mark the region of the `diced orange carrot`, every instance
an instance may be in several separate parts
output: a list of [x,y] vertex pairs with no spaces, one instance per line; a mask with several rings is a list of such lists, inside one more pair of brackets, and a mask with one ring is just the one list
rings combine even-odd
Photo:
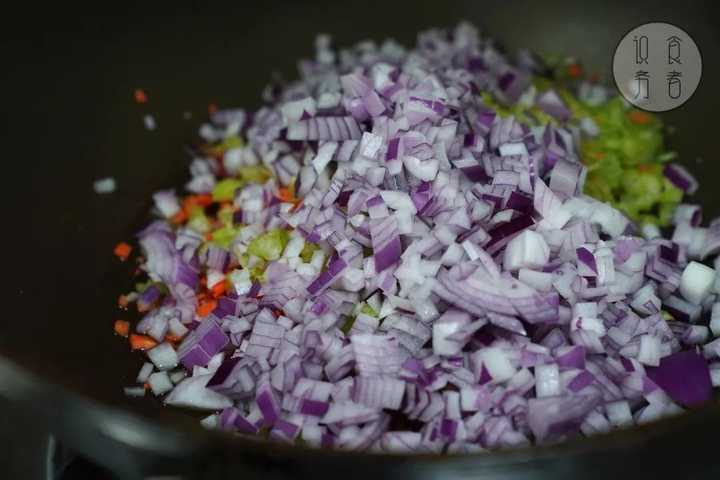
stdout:
[[205,317],[209,315],[215,309],[217,305],[217,301],[213,299],[207,299],[200,303],[196,310],[197,314],[201,317]]
[[218,111],[218,106],[214,103],[210,103],[208,106],[208,113],[211,114],[212,114]]
[[628,114],[631,121],[636,124],[643,125],[650,123],[652,120],[652,116],[645,112],[637,110],[633,110]]
[[155,347],[159,343],[152,338],[148,336],[136,334],[130,334],[129,337],[130,345],[132,350],[147,350]]
[[204,193],[206,194],[200,194],[196,195],[196,201],[198,205],[203,206],[208,206],[212,204],[213,202],[212,195],[208,193]]
[[294,195],[292,191],[288,188],[286,187],[280,187],[277,195],[280,200],[284,202],[292,202],[294,199]]
[[181,209],[185,216],[187,218],[193,209],[196,205],[192,196],[188,197],[187,197],[182,200]]
[[148,99],[146,94],[143,89],[137,88],[134,92],[134,98],[136,102],[137,103],[142,104],[147,103]]
[[205,240],[207,241],[211,241],[213,237],[212,233],[211,232],[207,232],[205,235]]
[[192,209],[193,207],[198,206],[205,207],[209,205],[213,202],[211,194],[199,194],[195,195],[189,195],[183,199],[183,208],[188,214]]
[[290,209],[290,213],[292,213],[298,210],[302,204],[302,200],[298,198],[297,202],[295,202],[293,207]]
[[589,152],[588,155],[594,158],[599,160],[603,159],[606,155],[606,153],[601,151],[591,151],[593,152]]
[[640,172],[648,172],[651,170],[652,166],[649,164],[641,164],[637,167]]
[[568,65],[567,70],[568,75],[573,78],[577,78],[581,76],[583,74],[583,70],[581,66],[580,65],[576,63],[571,63],[573,64]]
[[123,309],[127,309],[127,308],[129,304],[129,300],[127,296],[121,294],[118,298],[118,306]]
[[182,340],[183,337],[170,334],[168,334],[165,336],[165,340],[172,343],[176,343]]
[[188,218],[188,214],[185,210],[181,209],[175,214],[170,218],[170,222],[174,224],[181,224],[185,222]]
[[183,212],[185,212],[186,216],[190,216],[189,215],[195,206],[197,206],[194,196],[188,196],[183,199],[182,202],[181,208]]
[[124,242],[119,242],[115,247],[113,251],[114,255],[118,257],[121,261],[125,261],[129,256],[132,250],[132,248],[128,243]]
[[128,321],[122,320],[116,320],[114,324],[114,329],[115,333],[123,337],[127,337],[129,333],[129,331],[130,325]]
[[226,292],[227,286],[225,281],[221,281],[217,283],[209,290],[211,294],[214,298],[218,298]]

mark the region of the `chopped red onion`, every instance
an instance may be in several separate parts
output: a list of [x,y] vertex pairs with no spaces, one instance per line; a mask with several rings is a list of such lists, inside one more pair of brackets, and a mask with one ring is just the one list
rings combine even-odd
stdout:
[[207,365],[213,355],[221,351],[229,343],[229,339],[219,326],[215,317],[211,315],[203,320],[197,328],[188,334],[178,348],[177,354],[180,361],[186,368],[190,369],[196,365],[203,366]]
[[675,163],[669,163],[664,170],[664,175],[676,186],[685,192],[691,195],[695,193],[698,187],[698,182],[690,173],[687,169],[680,165]]
[[[704,403],[720,380],[720,338],[707,343],[709,335],[720,336],[720,281],[715,270],[699,262],[720,252],[720,219],[703,228],[700,208],[684,203],[675,211],[673,240],[662,239],[657,228],[642,225],[645,236],[617,209],[582,193],[587,170],[580,160],[579,142],[600,132],[590,118],[576,118],[554,88],[536,94],[531,82],[538,61],[526,54],[516,66],[468,25],[461,25],[449,35],[436,30],[421,34],[416,48],[408,51],[390,42],[378,47],[369,43],[335,54],[326,36],[318,38],[316,59],[301,62],[301,81],[267,89],[263,108],[249,115],[240,110],[215,112],[200,132],[218,154],[195,156],[188,191],[209,194],[226,179],[243,178],[229,205],[213,201],[198,218],[176,225],[182,202],[170,189],[154,194],[155,210],[161,218],[138,234],[150,286],[137,297],[138,308],[146,313],[135,329],[158,340],[137,378],[169,404],[216,411],[203,424],[246,434],[267,433],[272,440],[289,443],[301,439],[314,447],[399,452],[471,452],[536,444],[648,422]],[[530,126],[517,116],[500,114],[483,100],[485,94],[504,106],[533,104],[555,119],[550,124]],[[685,169],[671,163],[664,171],[671,182],[691,194],[698,185]],[[262,183],[245,180],[243,168],[264,166],[273,176]],[[605,101],[605,90],[583,84],[580,94],[591,101]],[[245,144],[222,151],[239,136]],[[183,338],[176,350],[167,335]],[[270,245],[279,253],[259,253]],[[223,281],[234,289],[222,294]]]
[[555,90],[550,89],[537,96],[536,100],[536,105],[547,114],[552,116],[561,121],[569,120],[571,113],[569,109],[560,97]]
[[707,363],[703,357],[694,351],[684,351],[675,353],[661,359],[658,367],[647,369],[648,377],[667,393],[672,399],[682,405],[690,407],[700,405],[710,399],[712,392],[711,380]]

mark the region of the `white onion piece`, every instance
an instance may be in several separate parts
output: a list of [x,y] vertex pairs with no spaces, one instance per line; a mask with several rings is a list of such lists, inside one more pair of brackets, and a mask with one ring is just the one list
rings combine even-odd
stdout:
[[559,229],[565,226],[572,216],[569,210],[563,204],[559,197],[539,178],[535,184],[535,188],[533,202],[535,210],[543,216],[543,221],[548,223],[552,228]]
[[720,364],[711,364],[710,369],[711,382],[713,386],[714,387],[720,387]]
[[557,364],[553,363],[551,364],[539,365],[535,367],[535,391],[538,398],[558,395],[561,393],[560,386],[559,369]]
[[359,151],[362,156],[368,159],[375,159],[383,144],[383,137],[369,132],[364,132],[360,141]]
[[[189,377],[179,383],[166,398],[165,402],[170,405],[200,409],[217,410],[232,406],[232,401],[223,395],[208,389],[205,386],[212,376],[211,374]],[[167,372],[163,372],[167,376]]]
[[504,269],[513,271],[524,267],[537,269],[547,264],[550,254],[550,250],[542,235],[530,230],[525,230],[514,238],[507,244],[503,260]]
[[476,245],[468,239],[462,243],[462,247],[464,251],[467,255],[470,260],[474,261],[482,255],[481,252],[482,249]]
[[173,346],[169,342],[164,342],[147,351],[148,357],[159,370],[168,370],[173,368],[178,365],[178,356]]
[[471,318],[468,313],[455,310],[448,310],[433,323],[432,340],[433,352],[437,355],[454,355],[460,352],[465,344],[447,338],[452,335],[471,322]]
[[238,295],[243,295],[248,293],[252,287],[252,282],[250,278],[250,273],[249,269],[235,269],[227,276],[232,284],[235,291]]
[[341,102],[342,96],[340,92],[323,92],[319,97],[317,103],[317,107],[321,109],[329,109],[335,107]]
[[313,168],[314,168],[316,173],[319,174],[323,172],[328,164],[332,159],[336,152],[338,148],[338,142],[326,142],[318,149],[318,153],[312,161]]
[[207,288],[211,289],[212,287],[225,280],[225,277],[223,273],[216,270],[209,269],[207,272]]
[[527,156],[529,154],[526,147],[524,143],[520,142],[516,142],[514,143],[506,143],[499,146],[499,152],[501,156],[525,155]]
[[654,224],[647,223],[642,226],[641,230],[644,237],[648,240],[661,237],[661,232],[659,228]]
[[602,320],[598,318],[598,311],[596,303],[588,302],[578,302],[573,307],[573,317],[571,323],[571,331],[581,330],[593,332],[599,336],[604,336],[606,333],[606,329]]
[[352,267],[348,267],[342,274],[339,280],[338,285],[344,290],[352,292],[357,292],[363,289],[365,285],[364,273],[362,269]]
[[138,383],[145,383],[153,372],[154,368],[153,364],[149,362],[145,362],[141,368],[138,374],[136,379]]
[[660,339],[654,336],[647,334],[640,336],[640,349],[637,358],[642,364],[650,366],[658,366],[660,361],[661,351],[660,353],[661,344]]
[[144,386],[135,386],[133,387],[126,387],[123,389],[126,396],[133,397],[141,397],[145,396],[146,390]]
[[611,430],[611,425],[605,416],[595,410],[592,410],[585,419],[580,428],[582,433],[588,436],[607,432]]
[[714,285],[716,274],[715,270],[700,263],[692,261],[685,268],[682,274],[679,289],[684,298],[695,305],[700,305],[703,301],[710,293]]
[[507,354],[500,348],[496,347],[488,347],[475,352],[481,361],[483,366],[489,373],[495,383],[501,383],[508,380],[514,376],[516,370],[510,361]]
[[702,253],[704,249],[708,235],[708,228],[694,228],[691,233],[691,234],[687,248],[687,254],[689,258],[693,258],[697,259],[702,257]]
[[636,291],[630,304],[633,309],[639,313],[645,315],[650,315],[660,311],[661,301],[656,295],[654,286],[651,284],[647,284]]
[[520,268],[518,272],[518,279],[522,282],[540,291],[547,292],[551,290],[554,279],[553,274],[524,268]]
[[293,236],[290,240],[286,246],[284,251],[283,256],[287,258],[294,258],[299,256],[303,249],[305,245],[305,240],[300,236]]
[[609,235],[614,238],[622,235],[629,223],[629,220],[619,211],[607,204],[597,202],[596,201],[591,210],[590,219],[593,223],[599,224],[602,230]]
[[183,337],[188,333],[188,329],[176,316],[170,320],[168,324],[169,328],[169,332],[173,335],[179,337]]
[[454,243],[458,235],[446,225],[441,225],[436,227],[433,231],[433,236],[444,245],[448,246]]
[[169,218],[176,214],[180,209],[180,204],[173,190],[157,191],[153,196],[153,199],[156,207],[163,217]]
[[664,413],[665,406],[661,404],[653,404],[651,403],[637,412],[635,415],[635,420],[638,425],[644,425],[655,421],[660,419]]
[[712,331],[713,335],[717,337],[720,336],[720,302],[714,304],[712,308],[711,319],[709,326],[711,331]]
[[446,266],[450,266],[455,265],[460,262],[465,254],[465,250],[458,243],[450,244],[443,254],[441,261],[442,265]]
[[287,102],[280,107],[280,110],[283,115],[286,124],[299,121],[305,112],[311,116],[314,116],[316,112],[316,101],[311,97],[306,97],[301,99]]
[[703,325],[691,325],[688,329],[684,335],[682,340],[684,344],[691,345],[701,345],[706,343],[708,339],[709,335],[709,328]]
[[170,379],[167,372],[164,371],[160,372],[156,372],[149,376],[147,383],[149,384],[152,391],[155,395],[161,395],[172,390],[173,384]]
[[412,234],[414,225],[414,220],[413,216],[411,212],[407,210],[397,210],[394,215],[397,221],[397,228],[398,234],[405,235]]
[[211,430],[219,428],[220,424],[220,419],[218,414],[212,414],[200,420],[200,424],[205,428]]
[[243,164],[243,148],[230,148],[224,152],[223,159],[223,165],[225,169],[229,174],[233,175],[237,173],[239,169]]
[[388,207],[394,210],[405,210],[411,212],[411,214],[418,213],[408,193],[399,191],[383,190],[380,193],[383,200]]
[[105,194],[114,192],[116,188],[116,182],[114,178],[110,177],[97,180],[93,183],[93,187],[96,193],[101,194]]
[[170,380],[175,384],[177,384],[184,379],[187,375],[186,371],[181,369],[180,370],[176,370],[169,373]]
[[694,228],[688,223],[682,223],[677,225],[673,232],[671,239],[674,242],[678,244],[686,247],[690,244],[693,234]]
[[605,408],[609,422],[615,427],[629,427],[634,425],[634,421],[632,415],[628,402],[624,400],[618,400],[620,401],[609,402],[605,404]]
[[695,225],[699,224],[694,221],[696,218],[700,220],[701,211],[701,207],[699,205],[689,204],[683,204],[685,203],[677,205],[675,209],[672,221],[674,225],[678,225],[684,223]]

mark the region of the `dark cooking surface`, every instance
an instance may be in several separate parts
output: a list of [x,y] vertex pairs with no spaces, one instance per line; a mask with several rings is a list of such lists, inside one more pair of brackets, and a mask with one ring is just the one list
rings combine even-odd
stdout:
[[[3,149],[13,201],[9,219],[17,226],[8,255],[5,311],[0,326],[0,353],[45,378],[94,400],[164,421],[150,426],[177,424],[194,433],[200,432],[194,420],[174,410],[161,409],[157,402],[125,399],[120,387],[131,382],[142,362],[140,355],[129,355],[126,343],[111,335],[112,321],[122,314],[115,309],[116,296],[132,284],[110,252],[117,241],[132,238],[153,191],[182,181],[188,161],[182,150],[211,101],[221,106],[258,106],[259,93],[275,69],[294,77],[295,60],[312,53],[313,38],[318,31],[330,32],[339,46],[369,37],[379,39],[391,35],[408,45],[418,30],[430,26],[451,26],[464,17],[512,48],[528,45],[540,51],[576,55],[592,68],[607,73],[615,44],[628,29],[647,20],[668,20],[686,29],[699,45],[705,60],[702,84],[689,104],[663,117],[680,129],[670,143],[699,175],[702,187],[697,200],[707,206],[705,214],[720,213],[715,186],[719,177],[716,116],[720,108],[718,57],[720,46],[717,12],[701,2],[655,6],[655,2],[587,2],[566,13],[561,2],[552,7],[546,2],[452,2],[452,9],[441,2],[365,2],[317,2],[307,6],[296,2],[263,2],[257,5],[179,7],[171,14],[151,5],[122,3],[111,15],[69,11],[69,6],[43,15],[34,12],[11,39],[2,43],[8,98],[4,109],[15,117]],[[51,396],[32,400],[56,418],[54,425],[80,445],[88,435],[83,427],[100,424],[108,412],[52,392]],[[121,435],[115,426],[104,426],[104,436],[139,446],[152,437],[132,415],[118,422],[128,427]],[[0,394],[11,392],[17,399],[43,383],[6,370],[0,358]],[[93,179],[114,175],[119,187],[113,195],[99,196],[92,191]],[[145,88],[150,100],[146,106],[134,105],[131,95],[135,87]],[[141,124],[144,113],[154,114],[158,130],[148,133]],[[718,412],[695,420],[694,428],[720,420]],[[192,445],[173,437],[168,447]],[[183,120],[183,111],[192,111],[193,120]],[[631,441],[648,442],[644,435]],[[556,475],[565,469],[554,465]],[[694,159],[705,156],[702,165]]]
[[78,480],[82,479],[103,480],[117,480],[116,476],[56,441],[37,418],[13,406],[4,400],[0,400],[0,446],[0,473],[4,479],[43,480]]

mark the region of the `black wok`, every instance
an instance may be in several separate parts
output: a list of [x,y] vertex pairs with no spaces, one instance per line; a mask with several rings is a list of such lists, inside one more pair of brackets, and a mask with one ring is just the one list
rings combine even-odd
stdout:
[[[261,89],[276,71],[292,77],[297,58],[311,54],[314,34],[327,31],[340,46],[368,37],[378,39],[391,35],[409,45],[418,30],[431,26],[451,26],[463,18],[474,22],[511,49],[527,45],[541,52],[572,54],[608,77],[614,47],[626,30],[646,21],[664,20],[681,26],[693,36],[705,59],[703,79],[694,97],[683,107],[662,116],[678,129],[668,140],[703,183],[697,201],[706,206],[706,216],[720,213],[716,183],[720,170],[716,155],[720,41],[717,11],[710,2],[523,2],[318,2],[310,4],[274,1],[248,5],[237,2],[223,5],[187,4],[167,10],[151,4],[115,5],[113,14],[100,14],[65,5],[52,12],[40,8],[19,16],[3,44],[5,108],[12,126],[5,140],[5,178],[10,187],[6,229],[5,310],[0,326],[0,394],[48,426],[65,442],[126,478],[139,478],[151,474],[183,474],[188,478],[257,477],[438,478],[568,478],[651,477],[675,475],[694,479],[720,472],[716,438],[720,427],[720,403],[645,427],[556,446],[464,457],[411,457],[327,452],[265,444],[204,431],[194,417],[147,399],[127,399],[121,387],[131,383],[143,359],[111,332],[118,294],[131,286],[130,265],[120,265],[111,254],[114,243],[131,237],[142,224],[152,191],[181,183],[189,160],[182,148],[212,101],[221,106],[257,107]],[[113,195],[99,196],[92,191],[93,179],[114,175],[119,187]],[[151,102],[141,107],[131,100],[135,87],[145,88]],[[155,114],[158,130],[148,133],[141,124],[144,113]],[[193,111],[193,120],[183,120],[183,111]]]

